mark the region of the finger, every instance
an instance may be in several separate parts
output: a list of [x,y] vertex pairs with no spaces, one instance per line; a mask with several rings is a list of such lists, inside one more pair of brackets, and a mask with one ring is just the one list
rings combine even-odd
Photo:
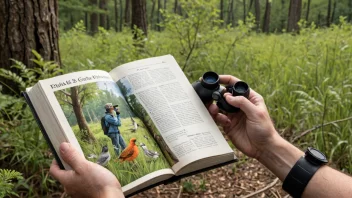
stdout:
[[239,81],[241,81],[241,80],[233,76],[229,75],[219,75],[219,80],[220,84],[232,85]]
[[219,113],[219,109],[217,105],[215,104],[211,104],[208,108],[209,113],[214,117],[215,116]]
[[227,95],[225,99],[231,105],[241,109],[246,115],[249,119],[255,119],[255,114],[257,110],[257,107],[250,101],[246,98],[242,96],[237,96],[235,97]]
[[86,161],[85,159],[71,144],[64,142],[60,144],[60,152],[61,156],[66,163],[71,166],[72,169],[79,174],[82,174],[83,172],[82,168]]
[[231,122],[227,116],[223,114],[219,113],[215,116],[215,120],[219,125],[223,126],[227,126],[231,124]]
[[64,181],[65,173],[66,171],[65,170],[61,170],[55,159],[54,159],[51,164],[49,172],[52,177],[53,177],[61,183]]
[[257,106],[264,105],[265,105],[265,104],[264,100],[262,96],[252,89],[250,91],[249,100]]

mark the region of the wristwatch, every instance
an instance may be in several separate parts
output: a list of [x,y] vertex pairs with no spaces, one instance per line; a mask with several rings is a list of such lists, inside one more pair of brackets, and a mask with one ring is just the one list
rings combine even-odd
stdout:
[[319,168],[327,163],[328,163],[328,161],[326,157],[323,153],[316,149],[311,147],[308,147],[307,152],[306,150],[305,155],[300,158],[293,167],[288,174],[285,179],[283,183],[282,188],[293,197],[297,198],[301,197],[304,190],[310,180]]

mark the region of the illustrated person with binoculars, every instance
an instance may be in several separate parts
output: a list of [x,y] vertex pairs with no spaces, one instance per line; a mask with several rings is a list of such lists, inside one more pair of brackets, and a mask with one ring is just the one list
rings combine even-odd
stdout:
[[[224,131],[235,146],[246,155],[250,157],[255,158],[275,174],[283,183],[283,189],[294,197],[317,197],[322,198],[329,197],[352,197],[352,178],[326,165],[327,161],[325,155],[316,149],[309,147],[305,153],[281,137],[277,132],[272,122],[262,96],[253,90],[249,89],[248,85],[241,81],[235,77],[228,75],[222,75],[218,76],[214,73],[206,73],[200,81],[192,85],[204,103],[210,102],[208,109],[211,115],[218,125],[223,126]],[[88,161],[82,156],[69,143],[62,143],[60,147],[61,157],[74,169],[69,171],[61,170],[54,160],[50,169],[51,175],[61,182],[68,194],[74,197],[123,197],[123,195],[120,184],[114,175],[106,169],[94,163]],[[231,85],[226,88],[219,86],[219,84]],[[217,104],[212,104],[213,99],[217,101]]]
[[104,118],[105,124],[107,130],[107,134],[110,138],[114,147],[115,152],[117,156],[121,153],[120,152],[126,148],[126,144],[123,138],[120,133],[119,129],[117,128],[122,125],[121,124],[120,113],[117,107],[118,105],[113,106],[112,103],[108,103],[104,105],[106,110]]

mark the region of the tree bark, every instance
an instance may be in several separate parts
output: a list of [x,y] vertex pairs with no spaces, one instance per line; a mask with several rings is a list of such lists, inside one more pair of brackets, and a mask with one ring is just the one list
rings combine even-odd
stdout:
[[[99,19],[100,23],[100,27],[104,27],[102,28],[107,29],[107,15],[105,14],[100,14]],[[100,0],[99,4],[99,8],[102,10],[107,11],[107,6],[108,0]]]
[[120,15],[120,17],[119,22],[120,20],[119,27],[120,27],[119,30],[122,31],[123,25],[123,1],[121,0],[119,0]]
[[331,20],[331,0],[328,0],[328,4],[327,13],[326,23],[327,27],[331,27],[330,26],[331,21],[330,23]]
[[269,33],[270,29],[270,22],[271,8],[271,4],[270,0],[266,0],[266,6],[264,18],[263,31],[263,32],[268,33]]
[[281,12],[282,10],[281,15],[281,30],[282,32],[285,28],[286,14],[284,7],[285,9],[285,1],[287,0],[281,0]]
[[230,0],[229,4],[228,15],[227,20],[227,24],[230,24],[231,23],[233,27],[233,6],[234,0]]
[[158,1],[157,8],[158,9],[157,12],[157,31],[159,31],[160,33],[161,29],[161,28],[159,24],[160,24],[161,20],[161,15],[160,11],[161,7],[161,0],[156,0]]
[[130,25],[131,19],[131,9],[130,4],[131,0],[126,0],[125,3],[126,1],[125,8],[125,25],[128,26]]
[[243,0],[243,21],[245,25],[246,23],[246,17],[247,13],[246,12],[246,0]]
[[310,9],[311,1],[312,0],[308,0],[307,5],[306,20],[305,18],[306,22],[308,22],[309,18]]
[[153,26],[154,28],[153,23],[154,25],[153,21],[154,23],[154,18],[155,4],[155,0],[152,0],[152,8],[150,16],[150,21],[149,22],[151,29],[154,29]]
[[115,18],[115,26],[114,27],[116,32],[118,32],[119,31],[118,26],[118,11],[117,0],[114,0],[114,8],[115,16],[114,14]]
[[[37,66],[31,61],[34,57],[31,51],[35,50],[40,53],[44,60],[52,60],[61,66],[58,38],[59,40],[58,21],[58,0],[49,0],[45,1],[39,0],[26,1],[18,0],[0,0],[0,67],[9,70],[13,62],[9,59],[15,59],[24,63],[28,68],[33,68]],[[16,83],[0,78],[0,82],[3,82],[10,87],[12,87],[17,94],[19,91],[16,87]],[[5,85],[2,93],[14,94]],[[19,72],[15,69],[10,69],[14,72]]]
[[[177,13],[178,4],[178,0],[175,0],[174,5],[174,13]],[[154,1],[153,2],[154,4]]]
[[348,9],[349,7],[348,19],[349,23],[352,19],[352,0],[348,0]]
[[[220,0],[220,20],[224,21],[224,0]],[[223,21],[222,23],[224,23]]]
[[85,24],[86,32],[88,33],[89,32],[88,29],[88,25],[89,21],[88,12],[85,12],[85,22],[84,20]]
[[[98,32],[98,22],[99,24],[98,18],[99,18],[97,13],[91,13],[90,16],[90,34],[93,35]],[[96,0],[89,0],[91,6],[97,6],[98,1]]]
[[78,88],[76,87],[71,87],[70,89],[71,93],[70,97],[71,99],[73,110],[77,120],[77,124],[78,124],[80,130],[83,134],[84,139],[88,142],[94,142],[95,140],[95,138],[90,129],[85,118],[82,110],[82,106],[80,103],[78,91]]
[[287,32],[294,32],[299,31],[298,21],[299,22],[300,21],[301,11],[302,4],[302,0],[290,0],[289,12],[288,19]]
[[333,4],[332,13],[331,19],[331,23],[334,23],[335,14],[336,12],[337,0],[335,0]]
[[260,4],[259,0],[255,0],[255,16],[256,20],[257,32],[261,31],[260,30],[260,23],[261,25],[260,20]]
[[[146,5],[146,0],[132,0],[132,29],[134,25],[135,26],[143,31],[143,34],[146,38],[148,33],[147,30],[147,24]],[[136,39],[138,38],[136,32],[134,35],[134,39]]]

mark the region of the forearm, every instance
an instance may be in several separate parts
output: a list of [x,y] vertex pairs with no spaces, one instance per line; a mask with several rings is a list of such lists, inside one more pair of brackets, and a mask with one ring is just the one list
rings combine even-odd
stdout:
[[259,157],[258,160],[272,172],[282,181],[283,181],[300,157],[304,155],[302,151],[285,140],[280,136],[278,134],[274,137],[273,138],[272,143],[267,145],[266,147],[262,152]]
[[337,197],[341,198],[348,197],[352,197],[352,178],[334,169],[327,166],[323,166],[317,171],[308,184],[303,193],[302,197],[317,197],[324,198]]
[[[346,175],[327,166],[323,166],[316,172],[306,187],[303,193],[302,197],[352,197],[352,178]],[[291,169],[296,163],[300,157],[304,156],[304,152],[303,152],[282,138],[278,135],[273,138],[272,143],[263,151],[258,160],[270,170],[283,182]]]

